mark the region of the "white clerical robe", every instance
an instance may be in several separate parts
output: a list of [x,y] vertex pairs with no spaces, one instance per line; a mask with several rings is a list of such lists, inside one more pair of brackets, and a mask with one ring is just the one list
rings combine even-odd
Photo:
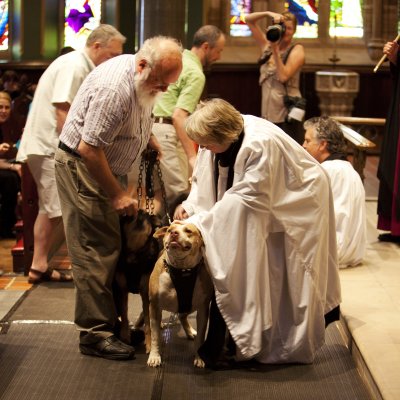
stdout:
[[331,187],[333,195],[336,225],[337,246],[339,267],[342,268],[359,264],[362,260],[364,256],[366,248],[366,222],[365,199],[365,191],[360,177],[351,164],[347,161],[337,159],[335,160],[326,160],[321,164],[330,177]]
[[263,119],[251,116],[244,116],[244,138],[234,166],[234,179],[232,187],[217,202],[214,178],[214,153],[200,148],[192,179],[192,191],[183,206],[190,216],[189,220],[201,230],[205,244],[205,255],[215,288],[217,304],[237,347],[237,355],[240,360],[254,358],[264,363],[312,362],[316,352],[324,343],[325,328],[324,315],[339,305],[341,300],[337,262],[334,214],[332,196],[327,176],[321,166],[298,144],[273,124]]

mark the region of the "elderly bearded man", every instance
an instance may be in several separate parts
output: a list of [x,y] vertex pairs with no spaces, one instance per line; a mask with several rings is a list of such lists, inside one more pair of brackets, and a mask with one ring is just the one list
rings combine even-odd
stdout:
[[91,73],[82,85],[73,103],[60,137],[59,149],[56,154],[56,176],[68,249],[73,269],[76,291],[75,322],[80,332],[80,351],[84,354],[119,360],[133,358],[134,349],[118,340],[114,334],[117,319],[112,292],[112,281],[121,246],[119,215],[136,215],[137,203],[126,191],[126,174],[148,144],[158,150],[158,144],[150,137],[153,122],[152,109],[158,93],[168,90],[169,85],[177,80],[182,68],[182,47],[172,38],[156,37],[146,40],[137,55],[123,55],[105,62]]

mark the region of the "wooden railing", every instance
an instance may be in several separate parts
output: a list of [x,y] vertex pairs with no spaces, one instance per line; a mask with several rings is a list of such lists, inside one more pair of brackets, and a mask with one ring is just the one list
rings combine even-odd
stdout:
[[350,146],[353,153],[353,166],[360,175],[361,178],[364,182],[364,170],[366,163],[367,151],[375,148],[377,144],[367,138],[366,136],[377,138],[376,127],[383,127],[385,123],[385,119],[381,118],[365,118],[341,116],[333,116],[334,119],[341,124],[344,135]]

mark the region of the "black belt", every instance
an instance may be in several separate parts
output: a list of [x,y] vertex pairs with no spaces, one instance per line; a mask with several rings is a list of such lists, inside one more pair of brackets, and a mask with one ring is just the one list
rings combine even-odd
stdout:
[[173,125],[173,121],[172,118],[168,117],[155,117],[155,121],[154,121],[155,123],[168,124]]
[[75,151],[62,142],[60,140],[59,143],[58,147],[62,150],[78,158],[81,158],[80,154]]

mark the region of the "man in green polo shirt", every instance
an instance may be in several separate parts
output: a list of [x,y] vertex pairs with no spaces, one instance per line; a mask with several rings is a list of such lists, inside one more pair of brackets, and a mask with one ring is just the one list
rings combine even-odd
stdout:
[[193,169],[196,157],[196,148],[185,132],[185,120],[195,109],[199,101],[205,85],[205,76],[203,71],[220,58],[225,42],[225,37],[221,30],[215,26],[207,25],[202,27],[195,33],[191,50],[184,50],[183,57],[183,69],[177,82],[169,86],[168,90],[163,94],[154,107],[153,113],[156,118],[153,128],[153,132],[160,144],[162,149],[161,170],[169,205],[181,194],[189,191],[188,181]]

